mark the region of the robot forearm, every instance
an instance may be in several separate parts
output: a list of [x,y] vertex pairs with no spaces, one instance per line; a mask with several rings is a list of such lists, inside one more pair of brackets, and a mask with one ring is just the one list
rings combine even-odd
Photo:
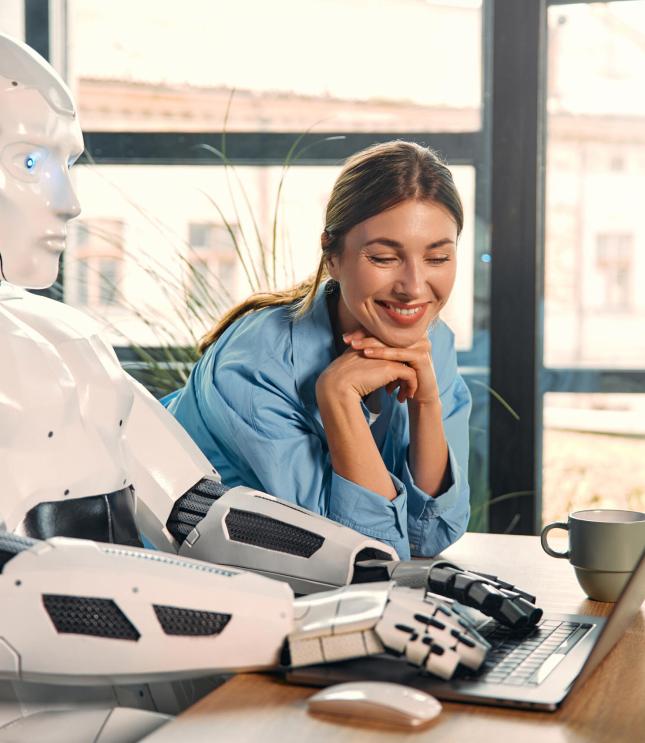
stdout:
[[137,524],[144,536],[162,550],[177,552],[183,556],[246,569],[288,582],[297,593],[308,593],[339,587],[352,582],[355,562],[368,559],[395,560],[399,557],[391,547],[271,495],[243,487],[227,488],[209,462],[178,422],[140,385],[130,379],[133,405],[126,431],[132,481],[137,495]]
[[41,543],[4,534],[0,536],[0,678],[66,684],[104,684],[164,681],[225,671],[274,667],[279,663],[283,640],[293,626],[293,594],[287,585],[254,575],[144,550],[59,538]]
[[236,566],[287,582],[298,595],[331,589],[352,583],[355,565],[358,561],[376,558],[382,561],[397,560],[397,554],[393,548],[316,514],[262,492],[241,486],[229,489],[217,482],[205,478],[177,501],[168,521],[168,529],[180,545],[179,554],[213,563]]

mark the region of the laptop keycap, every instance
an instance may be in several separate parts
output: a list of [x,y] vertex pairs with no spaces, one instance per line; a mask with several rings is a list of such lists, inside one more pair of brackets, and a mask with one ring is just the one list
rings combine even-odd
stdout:
[[498,626],[484,636],[493,646],[484,664],[483,672],[474,677],[482,681],[515,685],[535,685],[544,680],[546,674],[538,674],[540,667],[557,651],[562,658],[586,633],[589,626],[571,622],[560,622],[553,620],[545,620],[528,636],[509,636],[506,629]]

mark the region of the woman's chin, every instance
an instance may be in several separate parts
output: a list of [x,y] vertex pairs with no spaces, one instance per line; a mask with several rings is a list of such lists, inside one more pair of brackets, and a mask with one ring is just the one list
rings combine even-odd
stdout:
[[387,346],[395,348],[407,348],[412,346],[427,337],[428,328],[427,326],[422,329],[413,328],[403,329],[382,329],[378,334],[374,334],[375,337]]

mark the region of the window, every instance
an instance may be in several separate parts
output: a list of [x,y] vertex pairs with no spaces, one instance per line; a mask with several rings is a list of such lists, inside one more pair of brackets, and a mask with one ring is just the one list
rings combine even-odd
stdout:
[[[222,130],[225,119],[230,132],[304,132],[317,122],[316,131],[393,132],[477,131],[481,117],[481,0],[307,0],[305,8],[299,0],[239,0],[229,3],[214,3],[210,0],[186,0],[180,5],[149,0],[112,0],[108,4],[89,0],[67,0],[74,90],[80,105],[80,117],[85,129],[106,131],[205,132]],[[236,92],[229,107],[231,90]]]
[[123,268],[124,223],[113,219],[91,219],[73,223],[66,263],[74,304],[91,309],[112,307],[120,301],[121,283]]
[[24,40],[24,7],[23,0],[4,0],[0,4],[0,31],[5,34]]
[[190,250],[187,261],[188,279],[188,295],[199,305],[209,305],[209,299],[212,292],[219,293],[223,287],[234,298],[237,294],[236,288],[237,266],[238,259],[236,246],[240,233],[238,225],[227,225],[212,223],[192,222],[188,224]]
[[[297,0],[244,0],[231,4],[186,0],[179,15],[173,5],[149,0],[116,0],[108,5],[82,0],[51,5],[48,29],[30,12],[27,24],[52,39],[52,59],[66,79],[78,103],[88,155],[73,171],[85,221],[108,218],[127,225],[121,260],[99,266],[96,253],[78,257],[69,249],[65,269],[65,301],[100,308],[107,336],[123,361],[139,363],[138,346],[164,354],[169,347],[188,360],[197,339],[230,305],[255,291],[289,286],[311,274],[319,260],[324,204],[344,158],[374,143],[400,137],[431,146],[449,163],[464,203],[466,225],[459,242],[458,280],[443,317],[455,332],[460,368],[475,397],[477,413],[472,425],[472,500],[485,524],[488,462],[489,286],[491,271],[489,172],[490,157],[486,118],[490,98],[483,72],[490,67],[492,3],[485,0],[310,0],[305,14]],[[283,162],[295,143],[298,150],[283,184]],[[212,28],[219,29],[217,45],[212,43]],[[336,53],[342,48],[353,50],[351,55]],[[236,246],[225,223],[232,225]]]
[[632,286],[634,242],[633,235],[627,234],[601,234],[596,237],[596,265],[604,284],[604,306],[606,310],[628,311],[633,305]]
[[549,65],[544,318],[545,331],[544,364],[542,371],[543,406],[542,521],[564,520],[569,512],[587,507],[645,509],[645,428],[643,424],[645,407],[645,300],[637,290],[645,279],[645,230],[642,223],[642,194],[645,187],[645,107],[641,91],[645,67],[645,47],[641,31],[645,22],[645,1],[630,2],[580,3],[553,6],[549,10]]
[[613,508],[639,510],[645,509],[645,394],[631,394],[546,393],[544,404],[544,433],[543,522],[548,523],[555,520],[566,520],[568,513],[589,508]]

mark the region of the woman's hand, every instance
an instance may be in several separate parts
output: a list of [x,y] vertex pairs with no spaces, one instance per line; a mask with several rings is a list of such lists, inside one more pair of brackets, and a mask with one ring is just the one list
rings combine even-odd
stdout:
[[387,346],[377,339],[366,335],[364,331],[358,330],[344,336],[344,340],[352,350],[358,352],[367,360],[374,360],[394,364],[398,370],[403,366],[414,371],[416,379],[414,384],[408,384],[409,376],[401,376],[396,379],[389,380],[383,384],[389,394],[399,385],[398,401],[403,402],[406,398],[412,403],[419,405],[437,404],[439,400],[439,392],[431,356],[431,342],[425,337],[410,347],[398,348]]
[[[345,336],[348,350],[332,362],[320,376],[316,386],[317,397],[331,395],[335,397],[355,397],[359,400],[375,390],[385,386],[391,392],[395,387],[400,387],[399,396],[400,401],[416,396],[418,385],[418,372],[407,359],[388,358],[377,353],[371,356],[372,347],[368,342],[381,343],[372,338],[367,338],[360,330]],[[364,349],[360,344],[367,344]],[[359,333],[362,337],[359,343]],[[387,349],[381,344],[382,349]],[[369,347],[370,352],[366,354]]]
[[[408,387],[399,389],[398,400],[408,399],[410,438],[408,457],[409,465],[417,486],[433,497],[444,491],[449,481],[449,462],[448,449],[443,426],[440,396],[431,356],[431,343],[426,337],[408,348],[388,347],[375,338],[366,336],[363,331],[356,331],[344,338],[352,349],[363,354],[365,359],[400,364],[414,371],[416,378],[416,387],[413,392]],[[388,393],[392,391],[398,382],[391,381],[386,386]]]
[[418,486],[432,497],[439,494],[448,469],[448,451],[443,428],[440,396],[430,353],[430,342],[425,338],[407,348],[389,347],[360,330],[342,336],[349,349],[332,362],[320,376],[316,386],[316,396],[328,441],[332,465],[335,471],[343,477],[392,500],[396,497],[396,491],[367,423],[358,404],[347,404],[353,400],[358,403],[361,398],[382,387],[390,393],[399,387],[397,398],[401,402],[408,400],[410,439],[408,459],[412,473]]

